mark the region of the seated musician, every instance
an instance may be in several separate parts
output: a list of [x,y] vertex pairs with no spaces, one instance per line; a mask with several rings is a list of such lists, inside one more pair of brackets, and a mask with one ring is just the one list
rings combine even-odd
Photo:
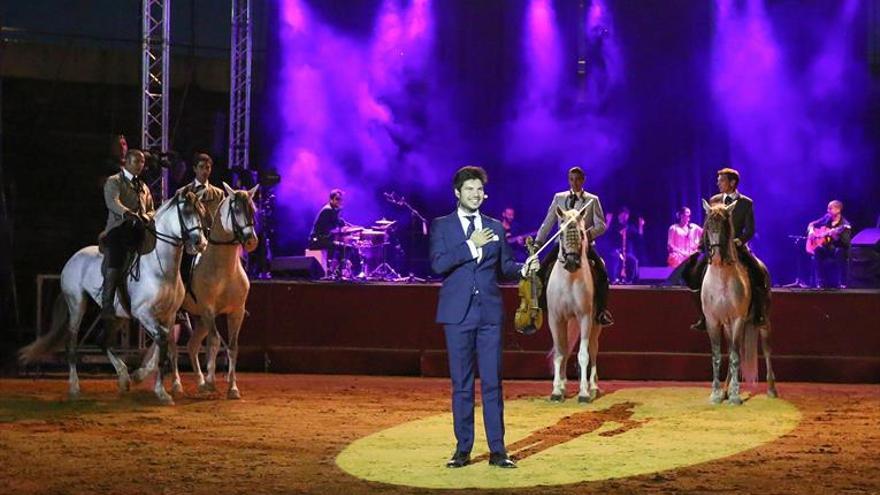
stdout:
[[842,216],[843,204],[840,200],[834,200],[828,203],[826,215],[815,221],[808,224],[807,231],[808,236],[807,247],[808,252],[812,252],[817,287],[828,288],[845,288],[847,276],[847,264],[852,236],[851,224]]
[[668,256],[667,261],[668,266],[673,268],[678,266],[692,255],[698,251],[702,234],[702,227],[690,222],[691,215],[691,211],[688,207],[684,206],[677,211],[676,215],[678,222],[670,226],[668,230],[667,243]]
[[358,269],[360,265],[360,259],[355,249],[346,251],[346,238],[340,234],[341,229],[349,224],[341,216],[344,198],[344,191],[337,188],[330,191],[328,203],[323,206],[316,217],[308,241],[308,250],[326,250],[328,260],[336,260],[342,263],[347,256],[353,261],[354,269]]
[[628,207],[624,206],[618,211],[616,222],[609,230],[614,252],[612,256],[612,283],[619,284],[634,283],[638,277],[639,258],[637,254],[642,245],[645,221],[643,217],[639,217],[637,226],[629,223],[630,213]]

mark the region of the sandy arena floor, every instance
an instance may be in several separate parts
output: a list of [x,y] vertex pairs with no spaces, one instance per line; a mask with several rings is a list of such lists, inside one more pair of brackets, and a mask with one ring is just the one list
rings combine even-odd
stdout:
[[[449,412],[448,380],[386,377],[244,374],[238,379],[244,400],[228,401],[224,394],[197,395],[190,376],[183,376],[187,394],[172,407],[158,407],[149,386],[143,385],[120,397],[114,379],[87,379],[82,382],[83,398],[75,402],[66,401],[66,379],[0,379],[0,477],[3,493],[53,493],[200,494],[329,493],[350,495],[362,493],[426,493],[426,489],[364,481],[338,468],[336,458],[351,442],[396,425]],[[676,493],[680,492],[799,493],[880,493],[880,385],[779,384],[780,396],[798,408],[802,418],[793,431],[772,442],[720,459],[656,473],[592,482],[514,489],[481,490],[485,493]],[[510,401],[546,396],[550,382],[506,381],[505,396]],[[603,382],[605,394],[632,387],[699,386],[708,390],[708,383]],[[454,447],[449,424],[449,444],[442,447],[451,454]],[[435,490],[444,493],[466,493],[474,490]]]

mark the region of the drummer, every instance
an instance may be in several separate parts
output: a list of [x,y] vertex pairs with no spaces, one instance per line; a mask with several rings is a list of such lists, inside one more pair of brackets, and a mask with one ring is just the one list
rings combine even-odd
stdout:
[[346,240],[339,236],[347,222],[340,216],[345,192],[340,189],[332,189],[329,194],[329,202],[322,207],[315,219],[308,241],[308,249],[319,250],[326,250],[328,259],[335,259],[343,255],[342,250],[337,248]]

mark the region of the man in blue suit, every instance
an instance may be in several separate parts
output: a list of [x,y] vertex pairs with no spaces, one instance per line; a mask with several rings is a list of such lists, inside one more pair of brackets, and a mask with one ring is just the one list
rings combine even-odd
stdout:
[[[446,465],[453,469],[469,464],[474,438],[475,357],[479,367],[484,421],[490,452],[489,465],[505,468],[515,468],[517,464],[507,455],[504,438],[503,403],[501,376],[503,304],[497,276],[513,279],[524,276],[526,267],[514,261],[501,222],[479,213],[479,209],[485,198],[484,186],[487,181],[487,174],[481,167],[466,166],[458,170],[453,179],[454,191],[458,204],[455,212],[432,221],[430,240],[430,257],[433,271],[443,276],[443,284],[440,291],[436,321],[444,325],[452,384],[452,404],[455,436],[457,441],[456,451]],[[537,271],[538,261],[529,259],[528,269]]]

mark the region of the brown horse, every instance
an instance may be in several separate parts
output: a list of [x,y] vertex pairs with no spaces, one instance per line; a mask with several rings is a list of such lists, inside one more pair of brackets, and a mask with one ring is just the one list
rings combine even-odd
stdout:
[[776,397],[775,381],[770,358],[770,318],[760,329],[753,325],[749,311],[752,293],[747,270],[738,257],[733,232],[732,212],[736,202],[726,206],[720,203],[711,206],[704,199],[703,206],[707,216],[704,225],[705,236],[708,240],[710,261],[707,267],[701,290],[701,301],[712,349],[713,380],[710,400],[717,405],[726,397],[719,378],[721,359],[722,331],[726,337],[729,349],[729,361],[727,397],[731,404],[739,405],[743,403],[739,393],[741,372],[745,381],[754,382],[757,378],[757,334],[760,332],[767,371],[768,396]]

